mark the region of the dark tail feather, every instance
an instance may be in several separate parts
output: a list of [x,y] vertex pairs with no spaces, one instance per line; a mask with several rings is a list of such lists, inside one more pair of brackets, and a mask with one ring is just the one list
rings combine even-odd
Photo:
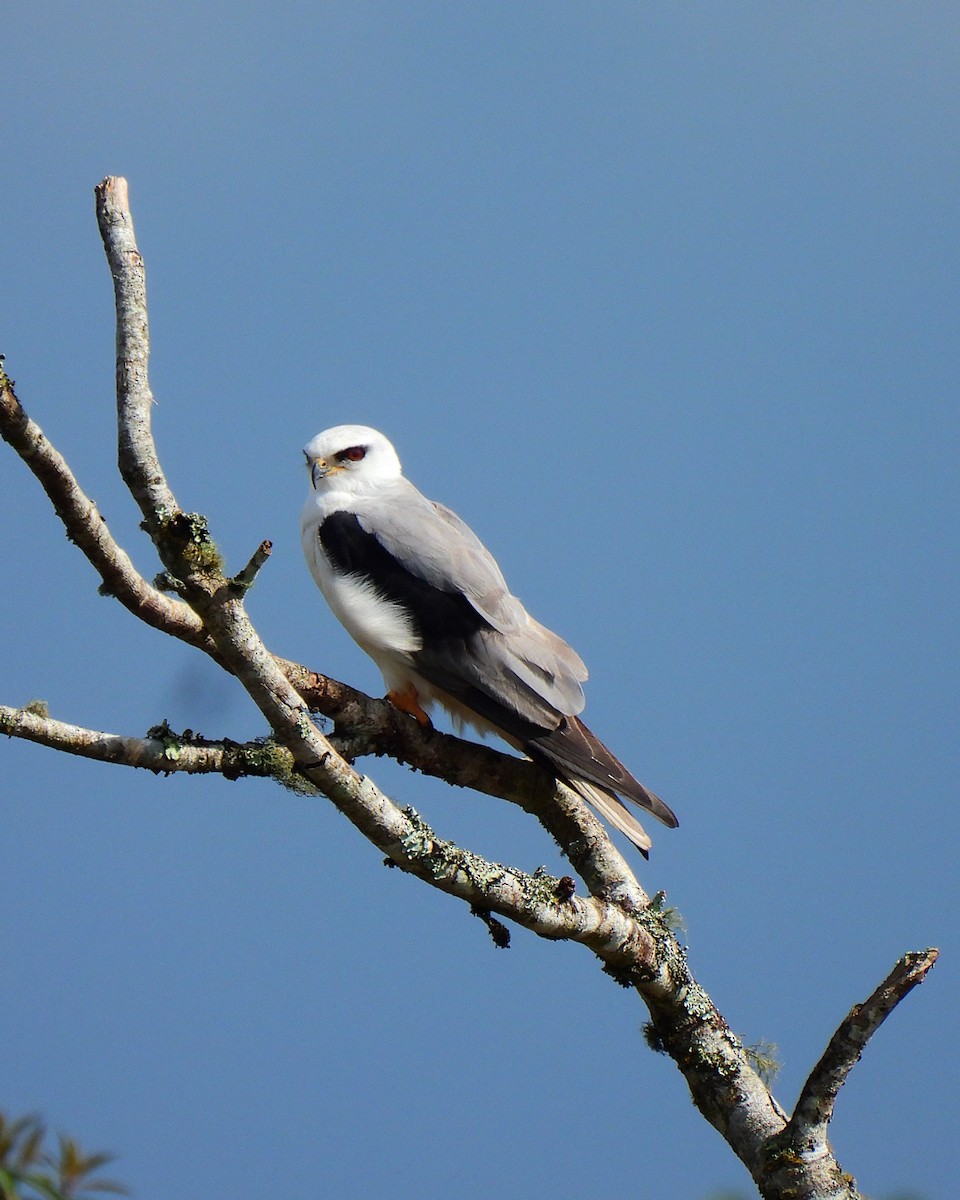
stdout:
[[[525,750],[534,759],[553,768],[642,850],[649,848],[650,840],[642,828],[618,800],[618,796],[632,801],[648,811],[669,827],[678,827],[678,819],[669,807],[657,796],[642,785],[577,717],[564,717],[557,729],[543,734],[526,743]],[[577,785],[582,782],[595,788],[599,794],[589,795]],[[630,830],[636,824],[641,842]]]
[[649,858],[649,850],[652,844],[651,839],[635,816],[620,800],[614,793],[593,783],[578,779],[564,781],[583,798],[607,824],[623,833],[645,858]]

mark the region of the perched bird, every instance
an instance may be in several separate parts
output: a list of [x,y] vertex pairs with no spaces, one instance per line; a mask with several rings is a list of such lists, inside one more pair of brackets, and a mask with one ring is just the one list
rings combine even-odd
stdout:
[[339,425],[317,435],[304,448],[311,485],[301,519],[302,544],[310,571],[336,617],[382,672],[389,700],[424,724],[430,724],[426,709],[437,701],[457,719],[485,732],[493,731],[573,788],[645,855],[652,842],[620,797],[634,802],[673,828],[679,823],[671,810],[635,778],[580,720],[587,668],[570,646],[531,617],[509,590],[496,561],[468,526],[448,508],[423,496],[403,475],[395,449],[383,434],[362,425]]

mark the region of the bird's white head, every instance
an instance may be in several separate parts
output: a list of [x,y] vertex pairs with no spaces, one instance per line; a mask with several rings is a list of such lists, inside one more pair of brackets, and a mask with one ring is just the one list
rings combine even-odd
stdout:
[[397,479],[401,476],[401,465],[395,449],[384,435],[369,427],[358,425],[340,425],[319,433],[303,448],[313,492],[329,489],[360,492],[382,483]]

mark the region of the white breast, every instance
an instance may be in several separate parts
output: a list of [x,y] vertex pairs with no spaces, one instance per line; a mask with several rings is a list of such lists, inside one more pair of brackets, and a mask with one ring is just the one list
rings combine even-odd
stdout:
[[402,606],[383,597],[372,583],[361,576],[343,574],[335,570],[323,549],[318,536],[318,522],[305,522],[302,531],[303,548],[311,573],[334,614],[358,644],[383,667],[383,657],[414,652],[421,647],[421,640],[409,615]]

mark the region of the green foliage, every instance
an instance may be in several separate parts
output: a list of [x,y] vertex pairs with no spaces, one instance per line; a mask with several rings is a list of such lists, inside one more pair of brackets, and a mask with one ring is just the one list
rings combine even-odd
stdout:
[[97,1171],[115,1157],[105,1153],[85,1154],[74,1139],[58,1135],[56,1152],[52,1153],[44,1147],[49,1133],[38,1115],[29,1115],[12,1121],[0,1112],[0,1200],[92,1200],[95,1193],[127,1194],[128,1188],[112,1180],[94,1177]]

